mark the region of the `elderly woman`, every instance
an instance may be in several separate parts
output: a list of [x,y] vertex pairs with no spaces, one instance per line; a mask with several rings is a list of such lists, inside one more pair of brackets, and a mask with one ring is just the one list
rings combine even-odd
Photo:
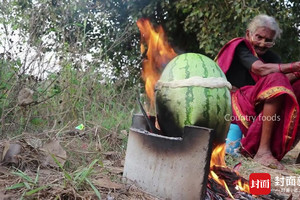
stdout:
[[232,84],[233,88],[231,92],[233,116],[234,121],[240,128],[244,136],[241,141],[241,154],[250,156],[257,162],[268,167],[280,169],[284,169],[284,166],[279,162],[292,147],[296,142],[299,119],[300,81],[300,61],[288,63],[281,63],[281,59],[269,49],[275,45],[275,40],[280,37],[281,32],[282,32],[274,18],[266,15],[258,15],[249,23],[245,38],[236,38],[227,43],[221,50],[216,59],[218,64],[226,75],[228,81]]

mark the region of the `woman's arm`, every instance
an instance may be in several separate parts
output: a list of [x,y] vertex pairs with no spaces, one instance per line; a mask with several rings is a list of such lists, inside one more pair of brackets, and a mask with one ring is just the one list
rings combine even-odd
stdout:
[[258,60],[254,62],[251,67],[251,71],[255,74],[262,76],[268,75],[268,74],[276,72],[281,72],[286,74],[294,72],[300,72],[300,61],[295,62],[291,63],[287,63],[283,64],[279,63],[264,63],[260,60]]
[[293,73],[287,73],[286,76],[288,78],[291,83],[292,83],[298,79],[300,79]]

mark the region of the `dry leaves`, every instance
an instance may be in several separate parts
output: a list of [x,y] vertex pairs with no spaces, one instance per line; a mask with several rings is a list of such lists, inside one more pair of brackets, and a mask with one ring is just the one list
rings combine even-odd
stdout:
[[67,154],[65,150],[63,149],[58,140],[53,140],[48,143],[44,145],[43,146],[40,150],[43,152],[44,156],[40,158],[40,160],[43,166],[46,166],[57,167],[57,165],[53,159],[51,155],[55,156],[57,160],[62,164],[63,166],[67,158]]

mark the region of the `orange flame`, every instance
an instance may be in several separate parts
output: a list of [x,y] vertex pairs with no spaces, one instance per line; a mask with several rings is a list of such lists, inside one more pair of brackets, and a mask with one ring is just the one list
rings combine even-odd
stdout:
[[[210,163],[210,172],[209,176],[215,180],[218,183],[224,187],[228,194],[232,199],[234,199],[225,181],[219,178],[217,174],[213,171],[213,166],[221,166],[226,167],[225,156],[225,150],[226,144],[224,143],[216,146],[213,150]],[[244,184],[240,178],[237,182],[238,191],[239,190],[248,193],[250,193],[249,184],[245,182]]]
[[211,169],[214,165],[219,166],[226,166],[225,159],[225,143],[221,144],[220,144],[216,146],[213,150],[210,163]]
[[225,181],[219,178],[217,174],[213,171],[213,166],[226,166],[225,159],[225,143],[222,144],[218,145],[213,149],[213,150],[210,163],[210,177],[214,179],[214,180],[225,188],[229,196],[233,199],[235,199],[234,198],[231,193]]
[[140,19],[137,21],[137,25],[141,33],[141,53],[144,54],[146,53],[146,57],[143,61],[143,66],[142,77],[145,82],[145,88],[147,95],[150,100],[152,107],[154,104],[155,95],[154,93],[155,85],[158,80],[159,79],[164,66],[173,58],[177,55],[174,50],[169,44],[166,37],[162,26],[159,26],[155,29],[152,25],[148,19]]
[[[172,59],[177,55],[174,50],[169,44],[163,29],[161,26],[154,28],[148,19],[140,19],[137,21],[137,25],[141,33],[141,51],[142,55],[146,54],[146,58],[143,60],[143,64],[142,77],[145,82],[145,88],[147,95],[150,100],[151,106],[155,105],[154,104],[155,96],[154,91],[156,82],[158,81],[165,65]],[[213,170],[213,166],[222,166],[226,167],[225,158],[225,143],[215,147],[213,151],[210,163],[211,168],[210,171],[210,177],[225,188],[231,198],[234,199],[225,181],[219,178],[217,174]],[[245,183],[238,179],[237,186],[240,191],[249,192],[249,184]]]
[[239,181],[238,179],[237,186],[238,184],[238,189],[241,191],[248,193],[250,193],[250,191],[249,184],[247,183],[242,183],[241,178]]

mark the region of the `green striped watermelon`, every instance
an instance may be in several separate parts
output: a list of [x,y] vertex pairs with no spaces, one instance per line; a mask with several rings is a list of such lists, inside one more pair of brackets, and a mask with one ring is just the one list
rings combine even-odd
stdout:
[[159,80],[156,85],[155,98],[156,113],[159,125],[163,133],[168,136],[178,137],[183,135],[183,129],[185,125],[192,125],[205,127],[214,129],[216,132],[216,142],[221,143],[225,142],[228,130],[231,122],[226,120],[225,115],[231,115],[231,101],[229,88],[231,87],[224,74],[216,63],[212,60],[204,55],[193,53],[186,53],[178,56],[171,60],[165,68]]

